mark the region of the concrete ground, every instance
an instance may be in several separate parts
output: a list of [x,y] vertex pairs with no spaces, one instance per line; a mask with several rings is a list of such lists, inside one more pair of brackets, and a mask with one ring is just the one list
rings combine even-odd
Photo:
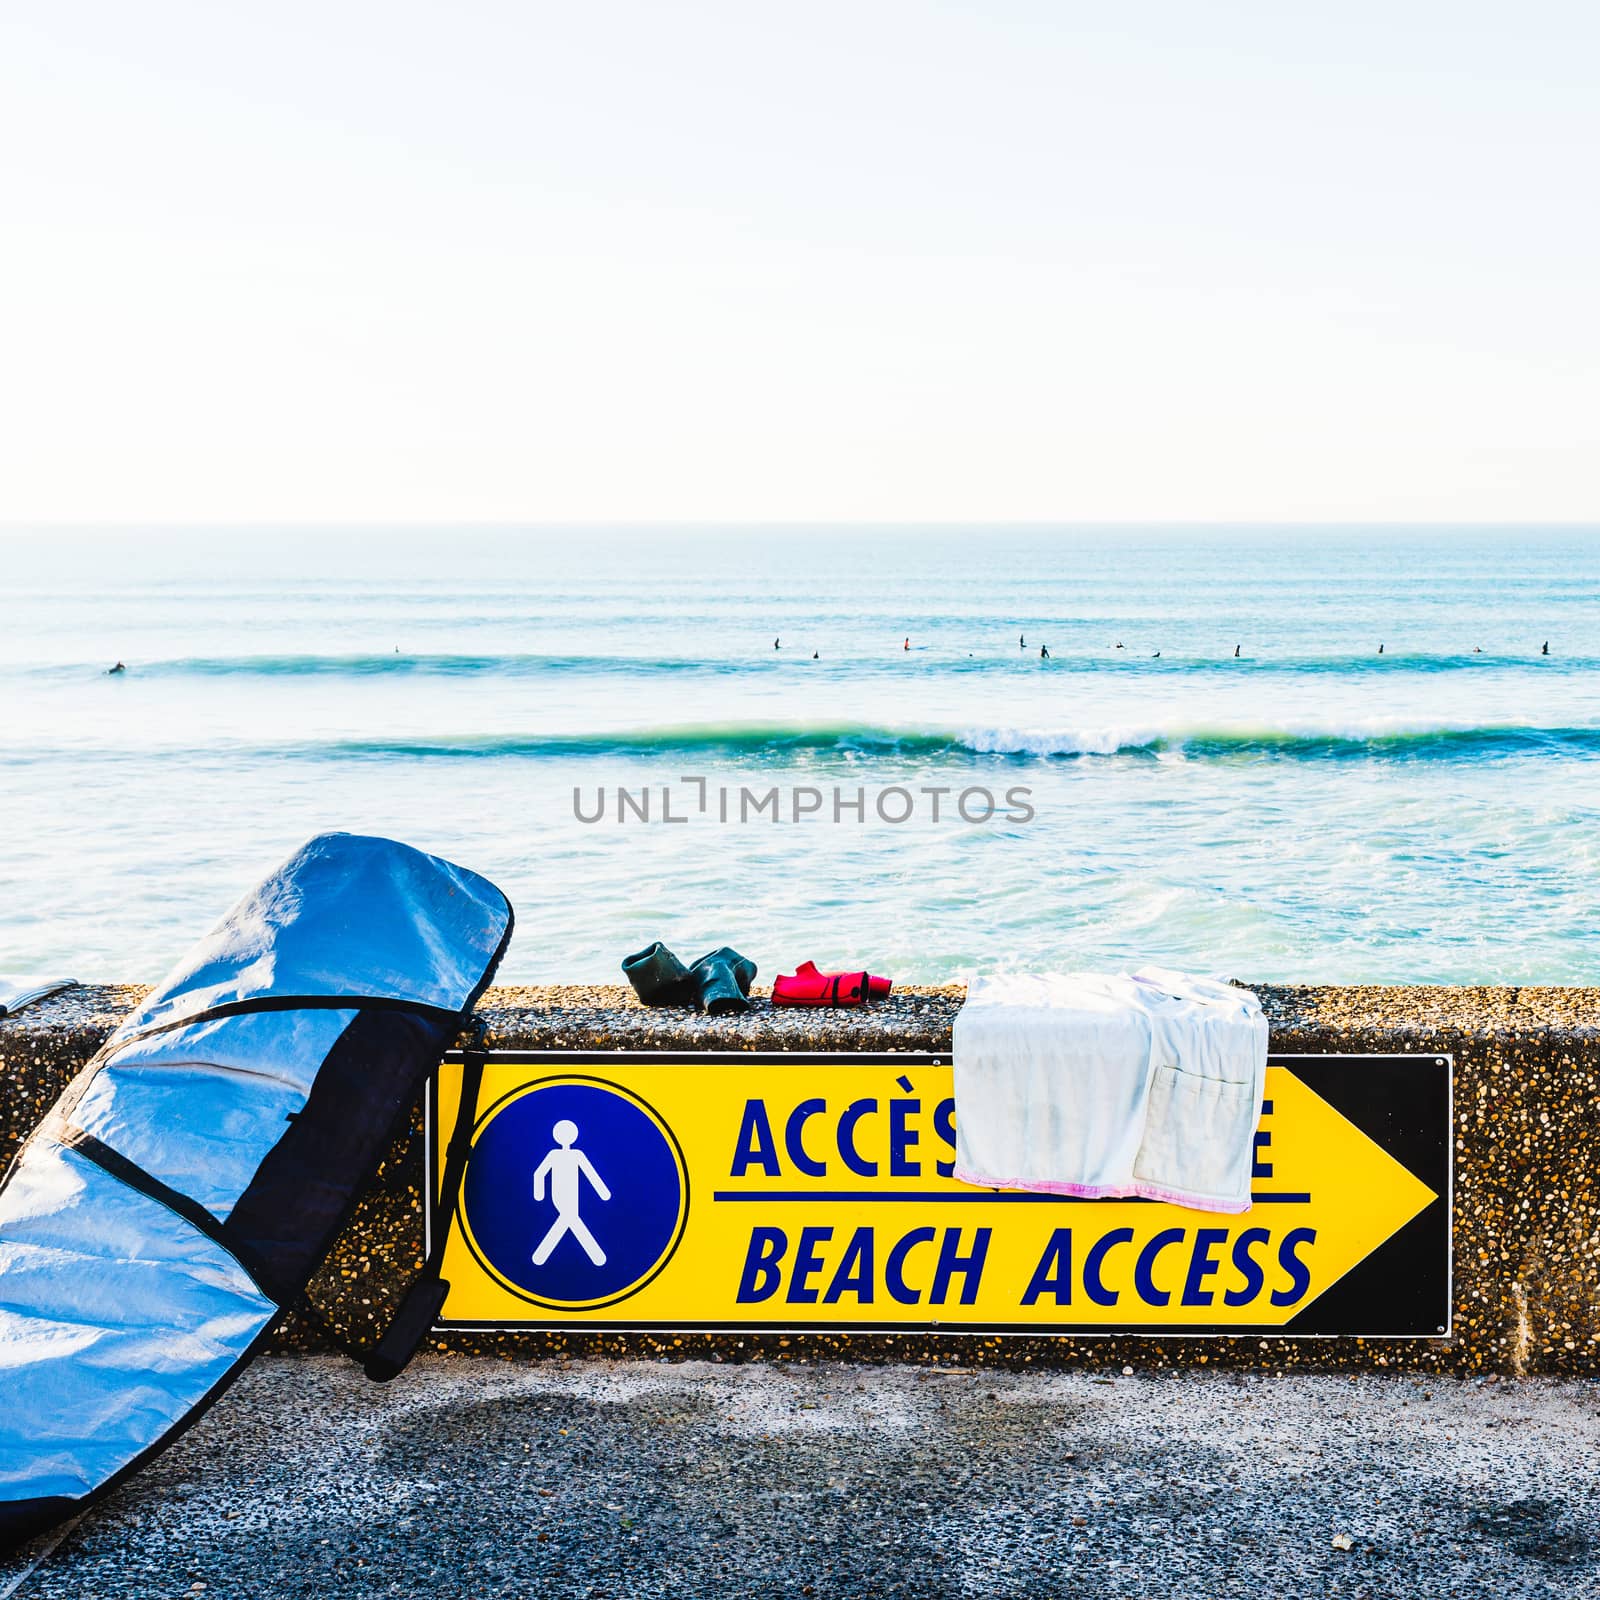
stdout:
[[282,1357],[259,1362],[196,1429],[47,1552],[0,1564],[0,1600],[315,1596],[546,1597],[944,1596],[1009,1597],[1288,1597],[1600,1596],[1600,1383],[1211,1373],[1011,1372],[892,1367],[574,1362],[562,1366],[430,1357],[389,1387],[374,1387],[339,1358]]

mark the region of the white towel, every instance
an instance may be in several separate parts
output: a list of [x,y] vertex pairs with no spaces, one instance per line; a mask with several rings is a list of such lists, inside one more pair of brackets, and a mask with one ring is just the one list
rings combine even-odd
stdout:
[[1254,1143],[1265,1080],[1268,1026],[1254,994],[1216,981],[1149,966],[1129,975],[1074,973],[975,979],[954,1025],[955,1177],[967,1183],[1086,1197],[1139,1196],[1231,1214],[1249,1210]]
[[75,985],[76,979],[47,979],[29,976],[0,975],[0,1020],[13,1014],[29,1004]]

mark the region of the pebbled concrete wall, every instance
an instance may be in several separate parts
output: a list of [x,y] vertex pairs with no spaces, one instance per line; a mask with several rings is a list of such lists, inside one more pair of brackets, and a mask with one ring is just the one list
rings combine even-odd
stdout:
[[[1361,987],[1254,986],[1272,1022],[1272,1049],[1285,1053],[1452,1053],[1455,1058],[1455,1312],[1453,1337],[1442,1341],[987,1337],[979,1335],[643,1335],[594,1332],[448,1335],[434,1348],[511,1356],[580,1354],[698,1356],[719,1360],[785,1360],[814,1357],[1007,1365],[1247,1366],[1274,1370],[1388,1368],[1458,1372],[1600,1373],[1600,989]],[[491,989],[480,1007],[491,1048],[898,1050],[947,1053],[959,989],[912,989],[867,1012],[757,1009],[745,1017],[721,1019],[640,1007],[625,987]],[[390,1153],[370,1194],[312,1287],[312,1298],[339,1334],[359,1342],[379,1330],[421,1253],[421,1114],[415,1127]],[[82,987],[0,1023],[0,1158],[6,1160],[143,990],[130,986]],[[292,1319],[279,1334],[283,1347],[314,1347],[321,1335],[304,1320]]]

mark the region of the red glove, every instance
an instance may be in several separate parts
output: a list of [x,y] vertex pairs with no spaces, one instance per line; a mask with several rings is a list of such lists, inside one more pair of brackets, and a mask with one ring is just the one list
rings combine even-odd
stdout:
[[883,999],[891,992],[892,980],[871,975],[864,971],[849,973],[820,973],[812,960],[798,966],[793,976],[779,976],[774,980],[772,997],[773,1005],[795,1006],[844,1007],[860,1006],[871,1000]]

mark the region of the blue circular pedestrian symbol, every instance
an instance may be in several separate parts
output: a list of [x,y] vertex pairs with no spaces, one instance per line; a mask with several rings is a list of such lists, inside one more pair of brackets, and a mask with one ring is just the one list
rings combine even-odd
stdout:
[[688,1212],[688,1182],[682,1153],[666,1124],[648,1104],[626,1090],[598,1078],[567,1076],[541,1080],[509,1093],[484,1114],[476,1128],[461,1195],[462,1233],[483,1268],[519,1297],[556,1309],[597,1309],[630,1296],[650,1281],[667,1262],[682,1235]]

